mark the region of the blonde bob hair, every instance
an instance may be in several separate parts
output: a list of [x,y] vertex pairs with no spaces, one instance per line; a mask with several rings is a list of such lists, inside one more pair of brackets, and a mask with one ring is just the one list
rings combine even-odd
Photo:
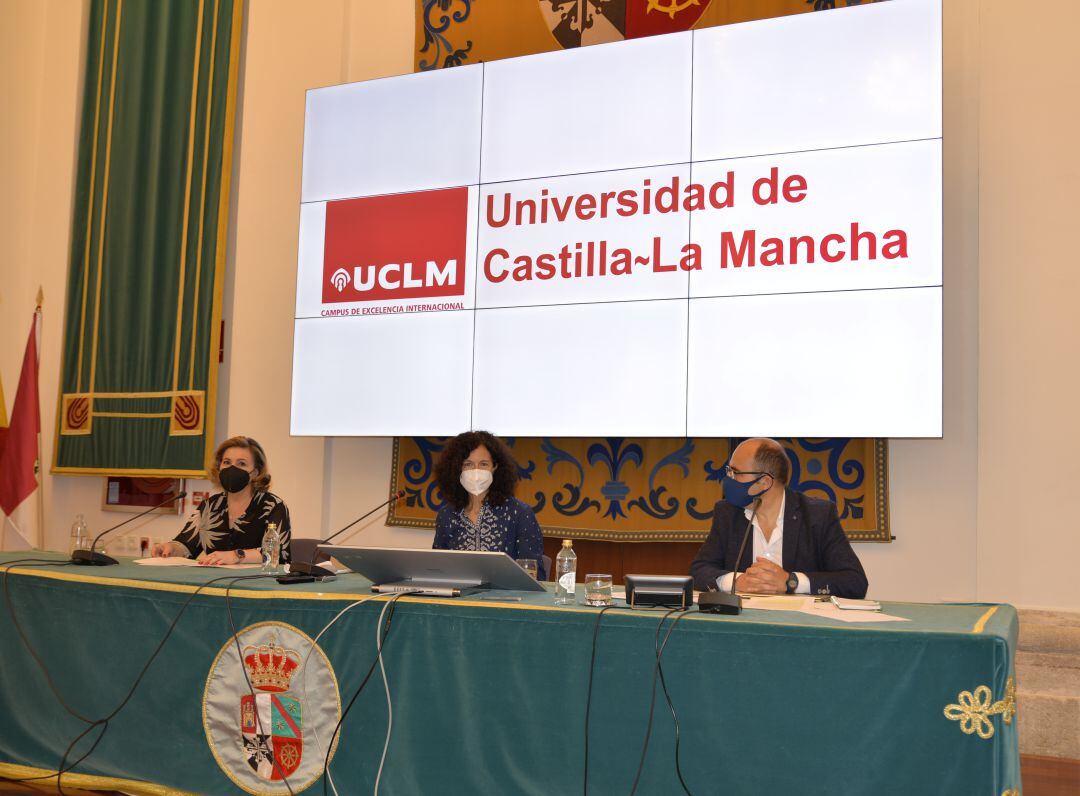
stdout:
[[267,457],[261,445],[252,438],[245,436],[235,436],[223,441],[215,451],[213,463],[209,471],[209,478],[217,486],[221,486],[219,478],[221,462],[226,451],[231,448],[240,448],[250,451],[254,460],[254,467],[258,474],[251,478],[251,486],[256,491],[265,491],[270,487],[271,479]]

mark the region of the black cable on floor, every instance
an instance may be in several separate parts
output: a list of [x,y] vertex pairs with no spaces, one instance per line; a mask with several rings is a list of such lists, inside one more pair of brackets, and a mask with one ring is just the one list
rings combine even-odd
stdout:
[[663,670],[660,662],[661,650],[659,638],[660,624],[658,624],[654,643],[654,647],[657,660],[657,668],[663,693],[673,719],[675,734],[675,763],[676,771],[680,784],[687,796],[692,796],[681,771],[680,752],[680,727],[676,711],[667,688]]
[[651,735],[653,714],[655,706],[656,684],[663,651],[672,632],[680,619],[686,614],[687,608],[678,607],[668,611],[661,618],[658,628],[663,625],[664,621],[673,614],[680,613],[668,628],[656,656],[656,664],[654,668],[651,690],[650,707],[647,722],[647,727],[638,768],[632,785],[631,796],[636,793],[643,770]]
[[583,793],[587,796],[588,790],[589,737],[589,729],[592,688],[598,635],[603,614],[613,608],[620,608],[624,606],[609,605],[604,607],[597,613],[592,640],[589,671],[587,685],[584,727],[584,750]]

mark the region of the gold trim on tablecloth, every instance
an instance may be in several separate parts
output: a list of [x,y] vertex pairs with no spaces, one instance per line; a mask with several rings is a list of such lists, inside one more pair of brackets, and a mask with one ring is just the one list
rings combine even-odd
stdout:
[[996,605],[989,608],[979,619],[973,627],[973,633],[981,633],[985,628],[988,621],[996,612],[999,606]]
[[1001,700],[993,701],[990,686],[980,685],[972,691],[961,691],[958,696],[958,702],[947,705],[943,712],[945,717],[951,721],[958,721],[961,731],[966,735],[976,734],[985,741],[995,735],[995,728],[990,719],[995,715],[1002,715],[1004,724],[1009,725],[1016,713],[1015,686],[1015,678],[1011,675],[1007,681],[1005,695]]
[[[120,791],[137,796],[198,796],[198,794],[148,782],[118,778],[68,772],[63,775],[62,784],[70,787],[94,790],[107,790]],[[56,771],[13,763],[0,762],[0,776],[13,779],[21,779],[40,776],[51,775],[51,779],[35,779],[33,785],[44,785],[55,784]]]

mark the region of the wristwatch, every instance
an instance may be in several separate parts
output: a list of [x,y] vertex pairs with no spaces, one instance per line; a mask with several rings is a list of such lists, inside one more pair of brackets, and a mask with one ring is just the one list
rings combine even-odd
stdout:
[[786,582],[786,594],[794,594],[798,586],[799,581],[795,572],[790,572]]
[[238,549],[234,552],[236,553],[238,562],[242,562],[244,559],[246,554],[244,549]]

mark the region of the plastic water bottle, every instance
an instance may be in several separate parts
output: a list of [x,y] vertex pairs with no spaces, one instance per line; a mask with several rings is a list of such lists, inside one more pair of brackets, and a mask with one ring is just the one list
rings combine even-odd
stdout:
[[279,574],[280,562],[281,538],[277,523],[268,523],[261,546],[262,562],[262,572],[268,574]]
[[555,568],[556,572],[556,582],[555,603],[559,605],[569,605],[575,603],[575,596],[577,557],[572,547],[572,540],[567,539],[562,541],[562,547],[556,558]]
[[76,518],[71,527],[70,546],[69,554],[80,549],[89,549],[91,543],[89,537],[87,526],[84,520],[83,514],[77,514]]

